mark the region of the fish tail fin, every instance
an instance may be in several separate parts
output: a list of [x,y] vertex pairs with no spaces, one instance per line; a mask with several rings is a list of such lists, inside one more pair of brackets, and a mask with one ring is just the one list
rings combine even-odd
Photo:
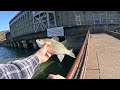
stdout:
[[73,53],[73,49],[69,50],[70,52],[70,56],[74,58],[76,58],[75,54]]

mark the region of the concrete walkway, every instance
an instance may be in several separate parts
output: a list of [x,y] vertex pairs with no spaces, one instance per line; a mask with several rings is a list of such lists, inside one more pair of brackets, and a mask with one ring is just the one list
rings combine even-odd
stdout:
[[92,38],[90,38],[90,40],[89,45],[90,43],[89,50],[89,55],[87,63],[87,67],[86,72],[85,79],[120,79],[120,40],[117,39],[107,34],[92,34]]
[[84,79],[99,79],[100,77],[100,75],[99,70],[100,72],[99,68],[99,64],[97,59],[96,50],[95,52],[94,38],[90,38],[89,41],[89,45],[88,49],[89,47],[88,51],[89,55],[88,58],[86,70]]

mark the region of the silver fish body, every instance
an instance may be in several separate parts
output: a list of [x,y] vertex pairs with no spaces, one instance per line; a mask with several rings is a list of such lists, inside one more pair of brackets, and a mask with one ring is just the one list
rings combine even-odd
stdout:
[[48,48],[48,52],[52,53],[56,55],[57,55],[57,56],[59,59],[61,63],[63,59],[65,54],[70,56],[74,58],[75,58],[75,56],[73,52],[72,53],[72,49],[70,50],[69,50],[61,43],[53,39],[37,39],[36,42],[40,48],[44,43],[49,42],[50,42],[50,44]]

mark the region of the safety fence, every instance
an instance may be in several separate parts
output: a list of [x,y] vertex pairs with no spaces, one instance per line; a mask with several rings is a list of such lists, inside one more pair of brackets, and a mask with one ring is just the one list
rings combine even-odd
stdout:
[[88,31],[85,38],[84,42],[77,56],[77,57],[74,62],[68,73],[66,77],[66,79],[83,79],[85,74],[86,68],[86,61],[88,60],[88,56],[89,52],[88,54],[89,46],[89,40],[90,34],[89,29]]

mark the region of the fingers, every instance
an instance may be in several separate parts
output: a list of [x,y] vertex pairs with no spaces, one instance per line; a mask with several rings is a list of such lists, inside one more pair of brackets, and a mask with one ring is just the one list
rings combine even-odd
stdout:
[[46,54],[48,57],[51,57],[53,54],[49,52],[48,51],[48,47],[51,43],[52,42],[48,42],[44,44],[42,48],[42,49]]
[[50,45],[51,43],[52,42],[47,42],[44,44]]
[[48,53],[46,53],[48,57],[51,57],[52,55],[53,54],[46,52]]
[[51,74],[49,74],[47,78],[48,79],[66,79],[64,77],[58,74],[57,75]]
[[47,78],[48,79],[56,79],[55,75],[53,74],[49,74]]
[[43,49],[47,50],[47,47],[52,43],[50,42],[46,42],[42,47],[41,49]]
[[48,46],[52,43],[50,42],[46,42],[46,44],[45,42],[43,46]]
[[52,55],[52,54],[48,52],[49,50],[48,45],[50,45],[50,42],[48,42],[44,44],[41,48],[41,49],[38,50],[34,55],[38,57],[41,62],[42,63],[47,61]]
[[48,46],[50,44],[46,43],[41,47],[40,51],[45,52],[47,52]]

